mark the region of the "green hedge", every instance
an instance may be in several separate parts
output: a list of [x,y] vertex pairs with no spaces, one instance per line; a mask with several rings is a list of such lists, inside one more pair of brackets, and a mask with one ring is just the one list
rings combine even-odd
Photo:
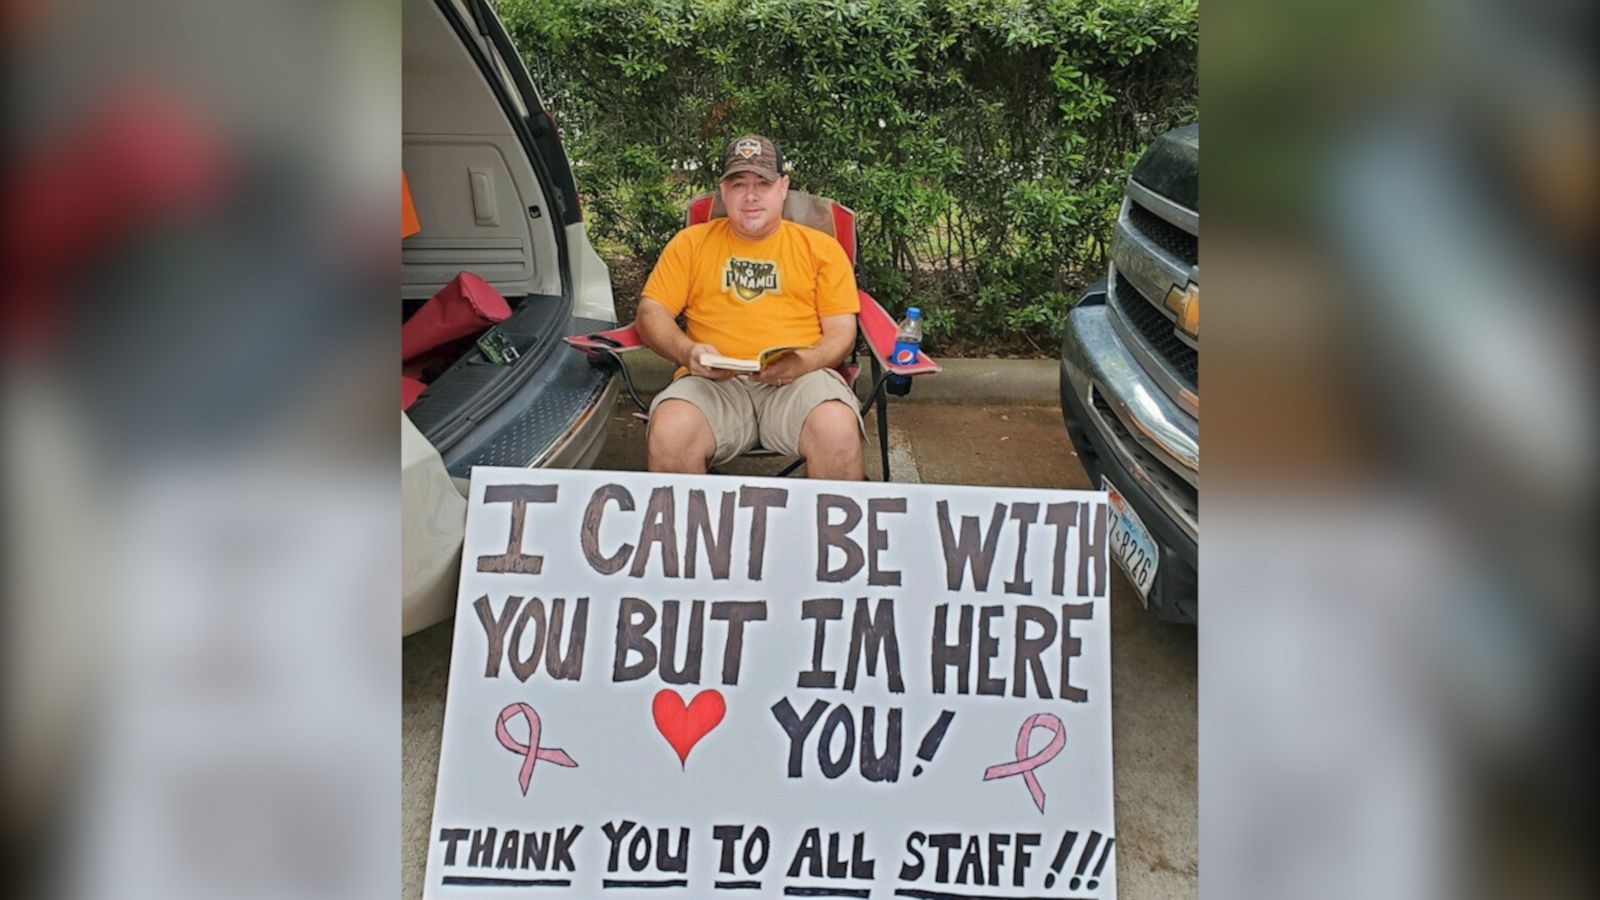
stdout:
[[719,153],[730,136],[750,130],[777,138],[793,165],[793,187],[838,199],[859,212],[860,283],[893,311],[920,304],[930,321],[930,348],[1003,344],[1047,353],[1076,291],[1104,274],[1106,246],[1127,170],[1151,137],[1196,118],[1198,14],[1196,0],[570,0],[500,0],[500,11],[564,134],[593,235],[613,251],[652,259],[681,224],[683,202],[712,186]]

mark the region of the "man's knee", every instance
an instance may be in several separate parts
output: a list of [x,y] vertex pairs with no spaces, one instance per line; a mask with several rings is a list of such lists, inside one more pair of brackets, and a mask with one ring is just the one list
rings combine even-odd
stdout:
[[709,459],[715,448],[715,440],[707,418],[693,403],[683,400],[669,399],[663,401],[651,412],[647,440],[648,453],[654,460],[680,456]]
[[842,401],[828,400],[815,407],[807,417],[801,432],[800,446],[803,454],[822,453],[850,455],[860,453],[860,425],[857,413]]

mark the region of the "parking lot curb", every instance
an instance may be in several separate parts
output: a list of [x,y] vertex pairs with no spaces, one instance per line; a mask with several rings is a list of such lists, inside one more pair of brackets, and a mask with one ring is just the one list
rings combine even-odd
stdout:
[[[892,398],[895,403],[907,402],[984,405],[1059,406],[1059,360],[971,359],[939,358],[944,370],[941,374],[917,377],[908,396]],[[639,351],[624,356],[637,389],[642,396],[652,396],[668,384],[674,367],[667,361],[648,351]],[[857,387],[866,391],[870,369],[865,369]]]

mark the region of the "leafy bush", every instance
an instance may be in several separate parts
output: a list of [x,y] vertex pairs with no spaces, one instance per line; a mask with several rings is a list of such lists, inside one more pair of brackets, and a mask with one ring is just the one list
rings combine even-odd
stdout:
[[749,130],[776,138],[793,164],[793,187],[837,199],[858,211],[861,285],[893,311],[920,304],[930,319],[929,349],[1005,345],[1047,352],[1077,291],[1104,273],[1106,247],[1128,169],[1151,137],[1196,118],[1198,17],[1196,0],[500,0],[500,10],[567,142],[592,234],[629,254],[653,258],[680,225],[685,200],[713,187],[721,148],[732,136]]

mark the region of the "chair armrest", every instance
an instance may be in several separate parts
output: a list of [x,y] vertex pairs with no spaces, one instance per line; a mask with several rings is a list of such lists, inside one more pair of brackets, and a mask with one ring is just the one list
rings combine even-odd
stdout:
[[858,326],[874,356],[883,367],[894,374],[910,376],[942,372],[942,366],[924,354],[919,353],[918,361],[910,366],[896,366],[889,362],[899,325],[876,300],[864,291],[857,290],[861,309],[858,315]]
[[588,355],[603,354],[620,354],[646,348],[633,322],[614,329],[581,335],[569,336],[562,338],[568,345]]

